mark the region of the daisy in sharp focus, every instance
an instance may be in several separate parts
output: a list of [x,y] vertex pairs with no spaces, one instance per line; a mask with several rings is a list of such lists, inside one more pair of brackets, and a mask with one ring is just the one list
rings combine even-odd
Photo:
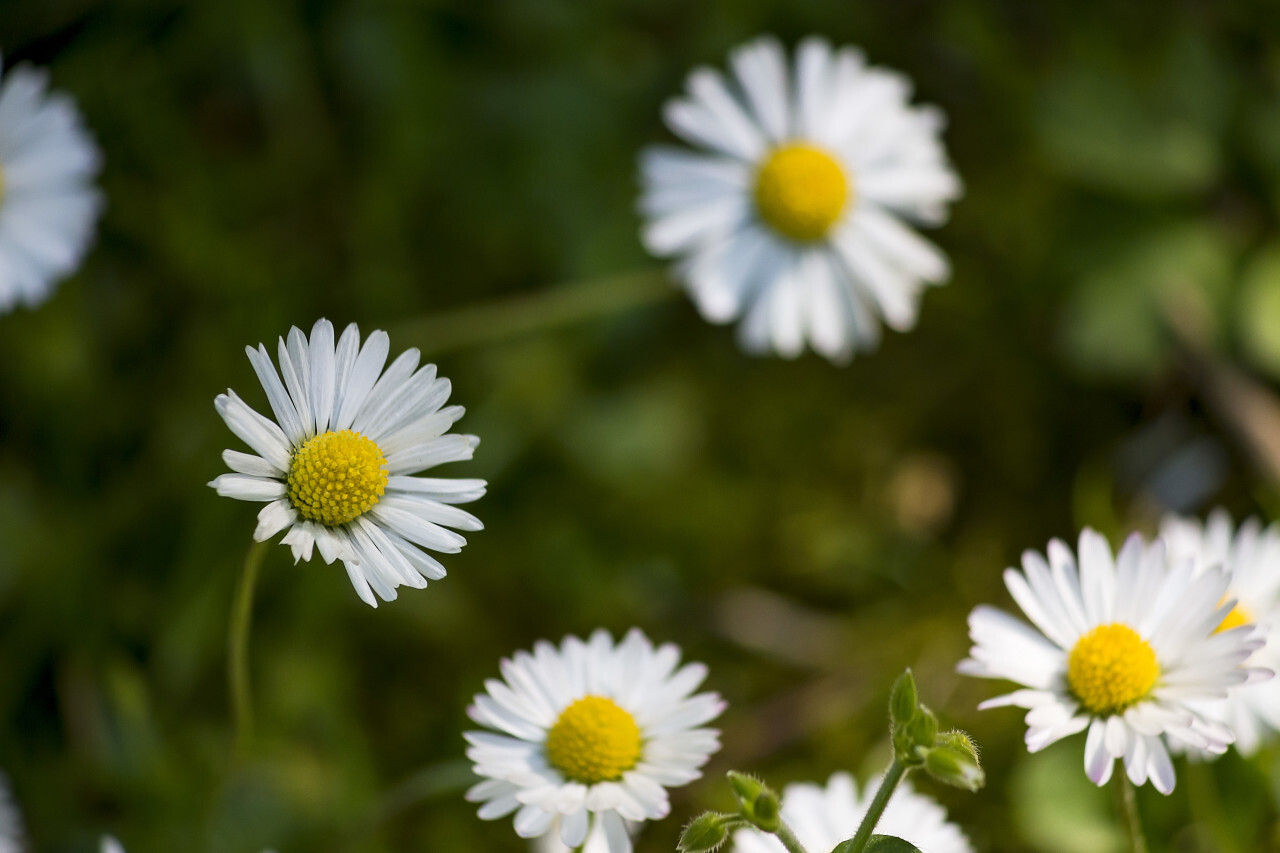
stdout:
[[479,438],[447,432],[465,411],[459,406],[443,407],[452,389],[447,379],[437,377],[434,364],[419,368],[419,351],[410,348],[383,371],[389,350],[389,336],[376,330],[361,344],[357,326],[349,325],[335,344],[333,325],[320,319],[308,338],[296,327],[278,344],[279,375],[265,346],[245,348],[275,416],[275,422],[253,410],[230,389],[214,401],[227,426],[257,454],[226,450],[222,458],[233,471],[210,482],[220,495],[268,504],[259,512],[254,538],[263,542],[283,530],[296,560],[310,560],[314,548],[328,564],[341,559],[359,597],[376,608],[375,594],[390,602],[401,584],[419,588],[446,575],[444,567],[423,548],[450,554],[461,550],[466,540],[452,529],[480,530],[479,519],[453,505],[481,498],[487,486],[483,480],[426,478],[411,475],[447,462],[471,459]]
[[[1226,597],[1236,600],[1236,604],[1217,629],[1224,630],[1243,625],[1254,625],[1267,644],[1253,653],[1246,664],[1280,672],[1280,643],[1274,639],[1274,632],[1280,625],[1280,530],[1274,523],[1264,529],[1258,519],[1248,519],[1236,530],[1229,515],[1220,508],[1209,515],[1207,521],[1169,516],[1162,521],[1159,534],[1172,558],[1193,560],[1197,572],[1216,566],[1224,568],[1230,577]],[[1207,715],[1228,725],[1236,735],[1235,748],[1243,755],[1252,756],[1264,740],[1270,739],[1280,727],[1280,679],[1274,678],[1260,683],[1247,684],[1232,691],[1227,698],[1200,706]]]
[[47,71],[19,65],[0,76],[0,313],[6,313],[18,305],[35,306],[46,299],[57,282],[75,271],[90,242],[102,204],[101,195],[88,183],[100,168],[100,152],[87,132],[72,98],[61,93],[46,93]]
[[1263,643],[1248,626],[1218,631],[1235,602],[1223,600],[1229,578],[1218,566],[1196,572],[1191,560],[1169,561],[1163,542],[1146,543],[1134,533],[1114,557],[1105,538],[1087,528],[1080,534],[1078,559],[1064,542],[1051,540],[1045,557],[1033,550],[1023,553],[1023,571],[1006,569],[1005,584],[1032,626],[994,607],[978,606],[968,618],[974,647],[957,670],[972,676],[1007,679],[1025,687],[981,704],[980,709],[1011,705],[1028,709],[1026,745],[1034,753],[1064,737],[1087,730],[1084,760],[1087,777],[1100,786],[1110,779],[1115,759],[1122,759],[1131,782],[1140,785],[1150,779],[1156,789],[1168,795],[1175,783],[1173,766],[1161,736],[1208,752],[1221,753],[1234,738],[1230,729],[1195,710],[1199,701],[1225,698],[1232,687],[1271,676],[1269,671],[1240,666]]
[[[854,779],[848,773],[837,773],[830,778],[825,788],[811,783],[788,785],[783,792],[781,816],[809,853],[826,853],[855,834],[874,797],[878,783],[866,787],[860,795]],[[946,810],[929,798],[916,792],[905,781],[895,789],[875,830],[876,834],[895,836],[909,842],[926,853],[973,853],[968,840],[958,827],[947,821]],[[750,828],[734,833],[731,853],[786,853],[784,846],[776,837]]]
[[940,224],[962,189],[939,139],[944,122],[938,109],[909,106],[910,80],[896,72],[867,66],[862,55],[849,46],[834,51],[824,39],[808,38],[798,46],[793,69],[776,39],[763,36],[730,54],[731,78],[703,67],[689,75],[686,96],[667,102],[664,118],[671,130],[699,150],[654,146],[641,155],[643,241],[652,254],[680,259],[676,271],[707,320],[723,324],[740,318],[739,339],[747,351],[795,357],[808,345],[831,361],[842,362],[879,344],[881,317],[894,330],[908,330],[915,324],[920,290],[949,278],[946,256],[905,223]]
[[569,635],[558,648],[544,641],[501,662],[502,680],[490,679],[467,712],[475,722],[497,731],[475,731],[465,734],[476,774],[489,778],[468,790],[467,800],[481,802],[479,817],[494,820],[515,811],[514,827],[520,837],[535,838],[557,829],[562,843],[573,850],[592,837],[604,836],[601,853],[630,853],[632,847],[628,823],[660,819],[670,811],[666,788],[680,786],[700,777],[700,768],[719,747],[717,731],[700,727],[720,714],[725,705],[715,693],[693,693],[706,676],[705,666],[694,663],[679,668],[680,650],[669,643],[656,648],[635,628],[616,646],[607,631],[596,631],[587,642]]

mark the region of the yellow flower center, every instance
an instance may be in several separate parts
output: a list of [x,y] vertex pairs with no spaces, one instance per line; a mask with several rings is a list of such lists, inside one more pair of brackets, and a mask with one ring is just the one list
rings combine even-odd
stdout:
[[1250,612],[1245,608],[1241,604],[1237,603],[1215,630],[1215,633],[1250,624],[1254,621]]
[[548,733],[546,747],[548,761],[568,779],[585,784],[619,780],[624,772],[634,767],[640,758],[642,747],[640,731],[633,717],[610,699],[600,696],[588,695],[570,704],[560,715]]
[[798,242],[807,242],[824,238],[851,199],[852,188],[844,170],[832,155],[816,147],[794,142],[774,149],[757,171],[754,193],[756,206],[761,219],[784,236]]
[[347,429],[336,432],[331,431],[313,437],[294,453],[288,477],[289,497],[297,511],[305,518],[331,526],[349,523],[373,507],[384,493],[388,480],[385,457],[376,443],[363,435]]
[[1095,714],[1106,715],[1119,713],[1146,696],[1155,684],[1160,672],[1154,649],[1127,625],[1113,623],[1097,627],[1080,638],[1069,653],[1067,675],[1070,689],[1087,710]]

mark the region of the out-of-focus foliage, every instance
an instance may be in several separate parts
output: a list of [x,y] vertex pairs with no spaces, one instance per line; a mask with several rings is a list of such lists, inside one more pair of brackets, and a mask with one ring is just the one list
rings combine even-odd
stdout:
[[[1280,58],[1274,9],[1260,3],[778,2],[704,4],[661,0],[463,2],[2,0],[4,61],[49,65],[55,86],[75,95],[105,153],[108,209],[89,264],[40,310],[0,317],[0,754],[38,851],[88,851],[109,830],[131,851],[524,851],[507,820],[482,824],[463,800],[465,705],[504,656],[541,638],[637,625],[711,666],[709,686],[728,697],[723,750],[702,781],[674,792],[674,817],[644,831],[640,852],[671,851],[683,820],[722,802],[724,769],[759,771],[776,786],[849,768],[864,778],[888,763],[884,707],[893,677],[909,664],[944,725],[969,729],[981,745],[989,786],[976,796],[926,783],[983,850],[1102,851],[1120,843],[1109,797],[1083,779],[1080,738],[1029,758],[1017,710],[974,711],[998,686],[959,679],[952,669],[968,648],[964,617],[976,602],[1008,603],[999,572],[1023,551],[1092,523],[1114,538],[1168,507],[1193,511],[1220,501],[1240,515],[1278,505],[1225,415],[1208,403],[1198,362],[1212,356],[1280,379],[1280,283],[1275,252],[1280,191]],[[481,448],[447,475],[488,477],[490,494],[473,508],[488,526],[447,562],[449,578],[374,611],[358,602],[340,568],[292,562],[275,546],[265,564],[252,638],[258,733],[245,759],[232,761],[224,650],[232,589],[253,525],[254,507],[217,498],[204,484],[223,469],[217,453],[236,442],[213,412],[212,397],[228,386],[266,406],[242,349],[323,317],[391,330],[395,350],[417,344],[414,319],[637,269],[656,269],[636,241],[635,156],[640,145],[666,140],[659,109],[696,63],[721,64],[732,45],[766,30],[792,41],[815,31],[913,77],[918,99],[942,106],[966,195],[936,238],[954,260],[953,282],[926,295],[920,325],[842,370],[811,356],[795,362],[746,359],[680,297],[548,331],[437,354]],[[1257,850],[1277,842],[1278,752],[1186,769],[1172,797],[1139,796],[1157,850]]]

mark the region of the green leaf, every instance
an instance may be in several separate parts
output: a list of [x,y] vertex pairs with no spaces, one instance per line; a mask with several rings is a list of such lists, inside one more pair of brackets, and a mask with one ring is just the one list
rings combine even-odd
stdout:
[[[921,853],[919,848],[899,837],[883,835],[872,835],[864,849],[864,853]],[[852,839],[837,846],[831,853],[849,853],[852,849]]]

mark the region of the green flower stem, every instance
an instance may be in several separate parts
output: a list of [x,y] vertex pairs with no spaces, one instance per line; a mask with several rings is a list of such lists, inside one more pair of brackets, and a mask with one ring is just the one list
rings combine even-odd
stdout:
[[1126,773],[1122,769],[1117,775],[1117,783],[1120,789],[1120,797],[1123,803],[1123,811],[1125,815],[1127,832],[1129,837],[1133,853],[1147,853],[1147,845],[1143,832],[1136,802],[1135,790]]
[[780,821],[780,825],[774,834],[780,841],[789,853],[808,853],[785,822]]
[[851,840],[851,846],[848,853],[863,853],[887,805],[894,790],[905,774],[908,767],[895,756],[894,760],[885,775],[875,796],[856,833]]
[[607,277],[578,284],[546,288],[532,294],[507,297],[403,322],[391,328],[394,339],[412,341],[424,355],[432,356],[442,352],[501,341],[627,310],[671,298],[679,293],[664,269],[652,269]]
[[269,543],[263,542],[254,542],[247,552],[236,589],[228,632],[228,675],[235,735],[235,753],[240,754],[247,744],[252,733],[252,706],[248,659],[249,641],[254,595],[259,571]]

